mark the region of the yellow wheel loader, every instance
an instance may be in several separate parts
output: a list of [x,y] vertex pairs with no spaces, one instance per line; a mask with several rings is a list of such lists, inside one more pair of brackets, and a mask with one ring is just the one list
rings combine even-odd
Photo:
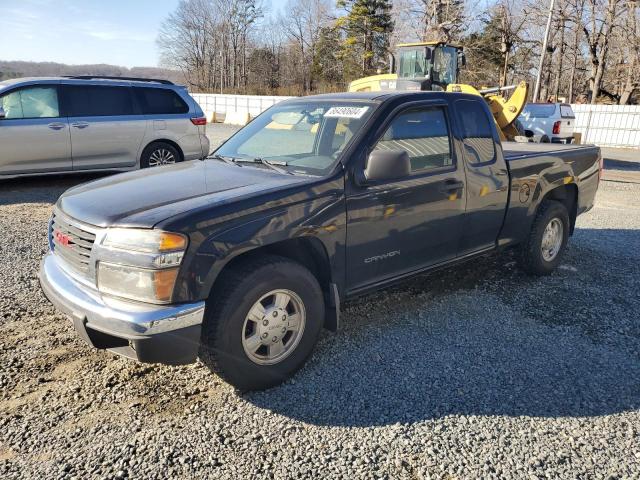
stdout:
[[[424,91],[436,90],[468,93],[482,96],[488,102],[503,140],[512,140],[521,134],[516,127],[516,120],[527,102],[528,86],[525,81],[513,86],[478,89],[470,85],[458,83],[460,67],[466,63],[462,47],[442,42],[399,43],[396,53],[390,56],[390,73],[370,76],[355,80],[350,83],[348,90],[352,92],[363,91],[403,90]],[[513,91],[507,100],[502,94],[508,91]]]

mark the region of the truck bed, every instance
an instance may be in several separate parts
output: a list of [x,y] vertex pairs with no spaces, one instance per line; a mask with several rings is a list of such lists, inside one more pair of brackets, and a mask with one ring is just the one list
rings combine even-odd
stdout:
[[584,153],[598,150],[596,146],[592,145],[561,144],[559,143],[531,143],[509,142],[502,142],[505,160],[510,160],[532,156],[538,156],[542,154],[549,155],[557,155],[564,158],[569,152],[571,154],[582,151]]

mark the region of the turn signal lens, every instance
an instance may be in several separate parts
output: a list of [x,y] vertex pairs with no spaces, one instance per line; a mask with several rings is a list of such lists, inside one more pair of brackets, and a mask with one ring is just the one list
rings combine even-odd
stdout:
[[168,302],[171,298],[176,279],[177,277],[178,269],[175,268],[171,269],[159,270],[154,273],[154,279],[155,299],[158,301]]
[[183,235],[175,233],[161,232],[159,239],[159,251],[163,252],[179,250],[184,250],[187,245],[186,237]]

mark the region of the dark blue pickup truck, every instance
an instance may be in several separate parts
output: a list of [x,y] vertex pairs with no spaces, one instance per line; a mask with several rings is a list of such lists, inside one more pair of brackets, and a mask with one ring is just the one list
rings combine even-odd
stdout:
[[501,144],[490,111],[480,96],[439,92],[370,92],[313,96],[281,102],[263,113],[219,147],[209,159],[100,179],[67,191],[55,205],[49,228],[50,251],[42,261],[40,280],[47,297],[71,318],[80,336],[89,344],[145,362],[180,364],[199,359],[239,389],[259,389],[278,384],[300,368],[312,351],[321,328],[338,329],[341,302],[407,278],[499,249],[516,248],[524,271],[544,276],[557,268],[578,215],[592,208],[601,172],[601,153],[596,146]]

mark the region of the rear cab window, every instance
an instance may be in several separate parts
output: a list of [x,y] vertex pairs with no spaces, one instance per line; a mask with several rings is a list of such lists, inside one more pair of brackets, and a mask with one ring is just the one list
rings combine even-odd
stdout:
[[530,118],[547,118],[551,117],[555,114],[556,110],[556,104],[544,104],[528,103],[523,110],[523,116]]
[[576,118],[571,106],[567,104],[568,105],[560,105],[560,114],[562,118],[569,118],[571,119]]
[[496,156],[493,120],[480,102],[471,100],[456,100],[456,107],[457,117],[461,130],[463,143],[465,150],[465,157],[469,165],[474,166],[486,165],[495,161]]

